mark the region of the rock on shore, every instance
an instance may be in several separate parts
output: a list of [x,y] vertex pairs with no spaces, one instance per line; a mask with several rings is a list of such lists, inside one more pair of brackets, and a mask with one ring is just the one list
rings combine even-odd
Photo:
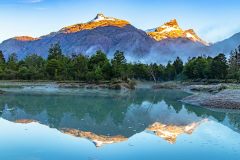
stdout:
[[229,109],[240,109],[240,90],[238,89],[235,90],[231,89],[226,89],[215,94],[205,93],[201,93],[195,94],[185,98],[182,100],[183,102],[195,105],[202,106],[210,108],[214,108]]
[[190,91],[205,92],[213,93],[217,93],[225,89],[227,89],[227,85],[225,84],[218,84],[216,85],[191,85],[186,87],[186,89],[189,89]]

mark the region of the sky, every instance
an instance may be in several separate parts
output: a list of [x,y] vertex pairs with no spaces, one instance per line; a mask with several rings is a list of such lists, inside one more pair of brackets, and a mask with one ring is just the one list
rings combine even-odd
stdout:
[[145,30],[155,28],[172,19],[177,19],[182,29],[194,29],[201,38],[208,42],[215,42],[223,40],[231,36],[236,33],[240,32],[240,22],[239,18],[240,12],[239,8],[240,4],[240,0],[0,0],[0,42],[9,38],[17,36],[28,36],[37,37],[48,34],[51,32],[57,31],[66,26],[89,21],[95,17],[97,13],[103,13],[107,16],[113,17],[126,20],[139,29]]

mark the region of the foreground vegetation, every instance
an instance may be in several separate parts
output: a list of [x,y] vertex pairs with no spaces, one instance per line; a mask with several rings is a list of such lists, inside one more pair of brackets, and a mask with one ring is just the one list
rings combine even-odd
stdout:
[[53,44],[49,50],[48,58],[44,59],[36,54],[31,54],[22,60],[18,60],[17,55],[14,53],[9,56],[7,60],[4,57],[2,52],[0,50],[0,80],[43,80],[66,81],[80,81],[89,82],[109,81],[120,80],[127,81],[130,79],[153,81],[186,80],[200,80],[204,79],[231,80],[240,81],[240,46],[232,52],[228,61],[224,54],[220,54],[215,57],[210,57],[202,56],[190,58],[185,65],[179,57],[173,62],[169,62],[166,66],[154,63],[154,64],[131,63],[127,63],[123,52],[116,51],[112,60],[108,59],[105,53],[98,51],[90,57],[85,56],[80,54],[80,55],[73,54],[69,56],[64,55],[59,44]]

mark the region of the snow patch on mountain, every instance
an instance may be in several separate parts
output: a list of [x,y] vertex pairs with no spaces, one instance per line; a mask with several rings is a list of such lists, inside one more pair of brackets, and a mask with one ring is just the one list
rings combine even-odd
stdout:
[[111,17],[106,17],[104,14],[100,13],[98,14],[97,15],[93,20],[89,21],[92,22],[98,22],[104,20],[115,21],[118,19]]

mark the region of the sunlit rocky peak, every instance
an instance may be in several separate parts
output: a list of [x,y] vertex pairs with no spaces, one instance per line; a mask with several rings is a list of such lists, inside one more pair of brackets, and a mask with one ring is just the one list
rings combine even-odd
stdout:
[[168,39],[185,38],[190,40],[194,42],[198,42],[203,44],[205,45],[209,45],[198,36],[197,35],[193,29],[185,30],[181,29],[181,28],[178,23],[176,19],[174,19],[170,21],[157,28],[147,31],[147,34],[151,37],[157,41],[162,41],[160,40]]
[[172,19],[174,20],[171,20],[160,27],[158,28],[169,28],[172,27],[170,28],[180,29],[181,31],[181,28],[180,28],[176,19]]
[[34,41],[39,39],[37,38],[35,38],[27,36],[17,36],[19,37],[14,37],[15,40],[22,41]]
[[86,23],[82,23],[66,27],[60,30],[60,32],[67,33],[73,33],[85,30],[89,30],[94,29],[100,27],[112,26],[119,27],[123,27],[129,24],[129,22],[115,18],[111,17],[106,17],[104,14],[100,13],[94,18],[94,19]]
[[108,17],[107,17],[102,13],[101,13],[97,14],[97,16],[90,22],[96,22],[104,20],[109,20],[113,21],[118,20],[116,18]]
[[193,29],[189,29],[189,30],[184,31],[184,37],[185,37],[195,42],[199,42],[207,46],[209,46],[209,44],[201,39],[195,32]]

